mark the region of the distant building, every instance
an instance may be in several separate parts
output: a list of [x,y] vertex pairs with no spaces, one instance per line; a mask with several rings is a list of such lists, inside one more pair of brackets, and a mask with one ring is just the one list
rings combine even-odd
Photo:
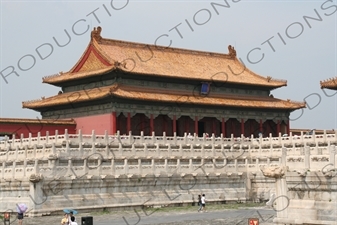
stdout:
[[325,89],[337,90],[337,77],[334,78],[331,78],[327,80],[321,81],[320,84],[322,89],[326,88]]
[[200,136],[204,133],[213,133],[218,137],[222,132],[226,138],[232,135],[257,136],[261,131],[265,137],[270,132],[273,136],[290,132],[289,116],[292,111],[305,107],[305,103],[278,99],[270,96],[270,92],[275,89],[287,85],[287,81],[263,77],[251,71],[237,59],[235,49],[229,45],[229,54],[222,54],[181,49],[106,39],[101,37],[101,27],[92,30],[90,43],[81,57],[70,71],[43,78],[43,82],[59,87],[63,90],[54,96],[44,98],[34,101],[23,102],[23,108],[28,108],[40,112],[44,119],[75,119],[77,126],[77,130],[81,129],[85,133],[91,133],[92,129],[98,134],[103,134],[106,129],[109,134],[115,134],[118,129],[123,135],[132,130],[132,134],[139,135],[142,130],[147,135],[153,134],[162,135],[164,131],[168,136],[172,136],[175,131],[179,137],[186,133],[195,133]]
[[57,130],[59,134],[64,134],[65,129],[67,129],[69,134],[76,133],[76,124],[74,120],[70,119],[26,119],[20,118],[22,119],[12,118],[0,118],[0,140],[7,135],[10,139],[14,134],[17,139],[22,135],[27,138],[31,133],[32,137],[37,137],[39,132],[41,136],[46,136],[47,132],[51,135],[55,135],[55,131]]

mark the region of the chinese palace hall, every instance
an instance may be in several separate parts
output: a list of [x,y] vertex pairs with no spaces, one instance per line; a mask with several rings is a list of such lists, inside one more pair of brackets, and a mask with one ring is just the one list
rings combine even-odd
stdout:
[[[41,112],[42,120],[51,126],[51,133],[53,124],[59,129],[66,128],[73,132],[91,133],[94,129],[96,134],[104,134],[106,130],[110,136],[118,131],[122,134],[128,134],[139,135],[142,130],[145,135],[151,135],[153,131],[157,136],[162,136],[164,131],[168,137],[175,134],[182,137],[186,132],[200,136],[206,133],[218,136],[222,133],[224,137],[237,136],[258,136],[260,132],[265,136],[289,133],[290,129],[289,117],[291,112],[298,109],[305,108],[305,103],[279,99],[271,95],[271,91],[287,85],[287,81],[261,76],[251,71],[237,58],[236,51],[232,46],[228,46],[229,54],[222,54],[151,45],[108,39],[101,37],[102,27],[96,27],[91,33],[91,39],[85,51],[70,71],[42,78],[44,83],[60,87],[60,91],[57,95],[36,100],[23,102],[22,107]],[[7,123],[5,119],[0,124]]]

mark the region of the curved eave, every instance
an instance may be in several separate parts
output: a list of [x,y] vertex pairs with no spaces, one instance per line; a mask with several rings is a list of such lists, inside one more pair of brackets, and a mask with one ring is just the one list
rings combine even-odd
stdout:
[[337,90],[337,77],[329,79],[328,80],[320,81],[321,89],[324,89]]
[[55,106],[62,106],[102,99],[110,97],[115,97],[123,99],[127,99],[143,101],[147,101],[167,103],[179,103],[183,104],[206,105],[226,107],[255,108],[288,110],[293,111],[301,108],[305,108],[305,103],[299,102],[295,102],[288,100],[287,101],[271,98],[261,98],[246,96],[235,96],[225,95],[227,96],[216,95],[201,97],[192,95],[187,92],[177,92],[163,93],[156,89],[143,89],[115,84],[110,86],[75,92],[65,93],[40,100],[35,101],[23,102],[22,107],[36,110],[40,109],[49,108]]
[[57,119],[59,120],[51,119],[31,119],[13,118],[0,118],[0,124],[35,124],[54,125],[76,125],[76,123],[74,120],[70,119]]
[[78,80],[86,78],[93,77],[101,75],[104,75],[113,71],[117,68],[114,65],[109,67],[94,71],[86,72],[86,71],[74,73],[66,73],[61,75],[50,77],[43,79],[43,83],[45,83],[57,86],[62,86],[62,84],[67,82],[72,81]]
[[176,79],[187,80],[191,80],[207,82],[220,82],[232,84],[261,87],[266,87],[271,90],[273,90],[287,85],[287,83],[283,82],[271,84],[255,84],[240,82],[233,82],[213,79],[212,77],[208,78],[197,78],[185,77],[183,78],[179,76],[165,75],[152,74],[136,72],[131,71],[119,65],[120,66],[113,66],[98,70],[94,71],[86,72],[71,73],[67,73],[60,75],[43,79],[43,83],[45,83],[61,87],[65,83],[71,81],[80,80],[97,76],[101,76],[114,71],[118,72],[118,71],[131,74],[152,77],[164,78],[167,77]]

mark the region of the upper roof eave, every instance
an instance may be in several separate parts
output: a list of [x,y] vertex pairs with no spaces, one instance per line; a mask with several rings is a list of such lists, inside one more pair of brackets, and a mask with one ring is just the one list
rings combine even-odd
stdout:
[[51,84],[57,86],[62,86],[63,83],[70,81],[77,80],[81,79],[81,77],[91,77],[99,75],[103,75],[113,71],[117,68],[116,67],[115,65],[98,70],[92,71],[87,72],[87,71],[78,72],[74,73],[70,73],[70,72],[58,74],[46,77],[43,78],[43,83]]
[[[163,93],[157,89],[136,88],[131,86],[121,85],[117,83],[109,86],[87,90],[76,91],[76,96],[73,92],[65,93],[40,100],[24,102],[22,104],[23,108],[37,109],[42,108],[46,108],[58,105],[64,105],[102,99],[111,96],[127,99],[134,99],[142,101],[171,102],[178,103],[176,102],[187,103],[182,97],[188,97],[189,103],[194,104],[232,107],[255,108],[274,108],[288,110],[294,110],[306,107],[304,102],[296,102],[289,100],[286,101],[274,98],[270,98],[266,97],[261,100],[261,97],[257,98],[246,96],[241,96],[241,97],[230,95],[222,96],[217,96],[213,95],[202,98],[197,97],[188,93],[178,92]],[[91,93],[89,97],[87,93]]]

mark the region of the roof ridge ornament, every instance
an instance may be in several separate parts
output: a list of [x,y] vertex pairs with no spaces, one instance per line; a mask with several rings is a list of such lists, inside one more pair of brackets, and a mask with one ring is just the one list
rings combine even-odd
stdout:
[[116,92],[119,87],[119,84],[118,83],[114,83],[109,89],[109,93],[111,94],[115,92],[115,90]]
[[229,56],[232,58],[236,58],[236,51],[233,46],[229,45],[228,48],[229,52]]
[[101,34],[102,29],[99,25],[97,28],[95,26],[92,32],[91,33],[91,39],[95,39],[96,41],[100,41],[102,39]]

